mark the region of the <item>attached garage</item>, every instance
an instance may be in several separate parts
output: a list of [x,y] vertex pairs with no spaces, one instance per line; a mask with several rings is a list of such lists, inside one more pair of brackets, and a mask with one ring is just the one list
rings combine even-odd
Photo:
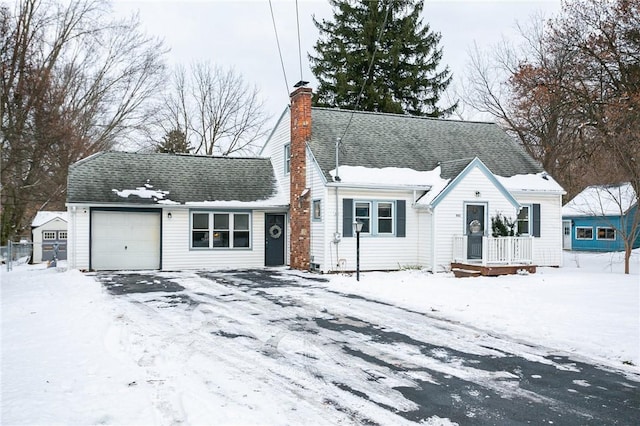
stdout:
[[124,211],[91,209],[91,237],[90,268],[96,270],[136,270],[161,269],[161,210],[128,210]]

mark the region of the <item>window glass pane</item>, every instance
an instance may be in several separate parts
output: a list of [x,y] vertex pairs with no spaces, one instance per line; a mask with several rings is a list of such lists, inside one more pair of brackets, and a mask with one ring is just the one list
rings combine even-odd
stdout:
[[217,230],[228,230],[229,228],[229,215],[227,214],[214,214],[214,229]]
[[359,218],[358,220],[363,223],[362,231],[360,232],[365,233],[369,233],[370,231],[370,220],[367,218]]
[[378,233],[393,233],[392,224],[392,220],[388,219],[379,219],[378,222]]
[[203,247],[208,248],[209,246],[209,235],[208,231],[193,231],[192,234],[192,246],[195,247]]
[[213,247],[229,247],[229,231],[214,231],[213,236]]
[[238,247],[243,247],[247,248],[250,246],[249,241],[249,232],[247,231],[235,231],[234,233],[233,242],[233,246],[237,248]]
[[392,207],[391,203],[378,203],[378,217],[381,218],[391,218],[392,216]]
[[58,238],[61,239],[67,239],[67,232],[65,231],[60,231],[58,234]]
[[47,240],[54,240],[56,235],[57,234],[53,231],[45,231],[43,234],[43,238]]
[[356,217],[368,217],[369,215],[369,204],[367,203],[356,203]]
[[209,225],[209,214],[194,213],[193,216],[193,229],[208,229]]
[[234,217],[234,230],[249,230],[249,215],[247,214],[235,214]]
[[315,220],[321,219],[321,200],[314,200],[313,203],[313,219],[317,219]]

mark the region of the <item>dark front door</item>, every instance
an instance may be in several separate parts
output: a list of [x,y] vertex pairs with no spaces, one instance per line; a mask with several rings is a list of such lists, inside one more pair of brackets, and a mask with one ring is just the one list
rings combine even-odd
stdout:
[[484,205],[466,205],[466,231],[468,243],[467,259],[482,259],[482,240],[484,233],[484,226],[485,222],[484,218],[485,214],[485,209]]
[[265,214],[265,266],[279,266],[285,264],[285,214]]

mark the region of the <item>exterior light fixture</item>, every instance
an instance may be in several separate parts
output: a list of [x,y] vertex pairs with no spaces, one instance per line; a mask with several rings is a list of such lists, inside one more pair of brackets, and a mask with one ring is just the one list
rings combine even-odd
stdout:
[[170,219],[172,218],[172,213],[170,212],[167,213],[167,218]]
[[362,221],[358,220],[357,221],[353,223],[354,229],[356,233],[356,275],[357,281],[359,281],[360,271],[360,234],[362,230],[364,224]]

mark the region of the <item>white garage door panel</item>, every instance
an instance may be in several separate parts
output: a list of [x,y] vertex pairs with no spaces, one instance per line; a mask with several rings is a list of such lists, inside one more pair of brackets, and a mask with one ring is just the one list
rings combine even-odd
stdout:
[[94,270],[145,269],[160,269],[160,214],[152,212],[132,212],[92,211],[92,236],[91,265]]

